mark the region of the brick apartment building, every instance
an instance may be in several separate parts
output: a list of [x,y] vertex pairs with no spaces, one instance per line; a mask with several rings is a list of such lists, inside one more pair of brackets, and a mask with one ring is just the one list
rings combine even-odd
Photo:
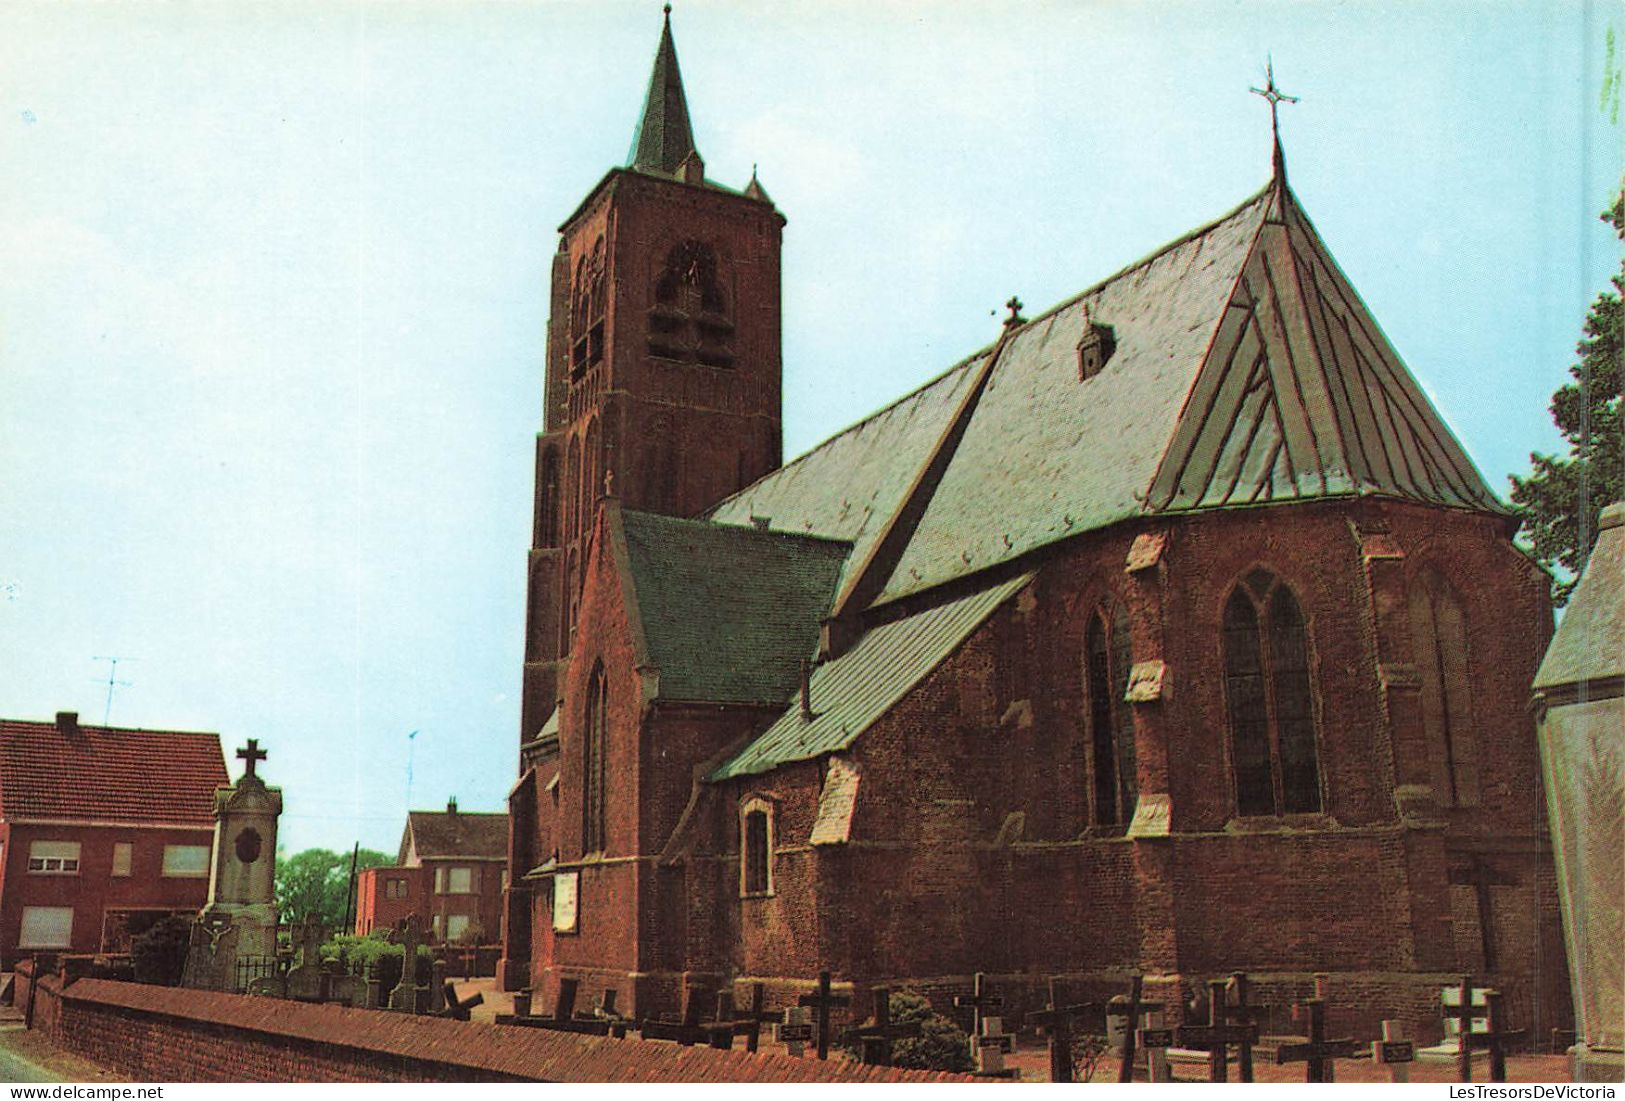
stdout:
[[74,712],[61,712],[54,723],[0,720],[0,969],[10,970],[18,959],[42,952],[127,952],[131,939],[167,913],[196,913],[206,902],[213,835],[215,789],[229,783],[218,734],[83,726]]
[[1470,971],[1499,986],[1535,1035],[1567,1021],[1564,957],[1527,692],[1552,627],[1547,578],[1511,543],[1515,526],[1348,282],[1289,186],[1279,141],[1267,185],[1223,216],[1030,319],[1013,310],[994,343],[788,465],[780,466],[780,239],[785,222],[755,177],[740,191],[709,181],[693,139],[668,17],[629,164],[611,169],[562,226],[553,271],[543,430],[538,438],[519,779],[515,786],[503,981],[551,995],[562,975],[610,987],[639,1015],[676,1008],[686,988],[762,979],[778,1004],[818,974],[941,990],[991,972],[1019,1007],[1051,974],[1105,996],[1142,971],[1151,997],[1168,1003],[1237,968],[1251,972],[1264,999],[1284,1005],[1330,973],[1334,1008],[1360,1006],[1359,1026],[1402,1014],[1436,1035],[1439,985]]
[[508,815],[501,813],[461,812],[455,799],[449,801],[445,812],[409,811],[395,866],[372,867],[358,873],[356,935],[365,935],[378,928],[389,928],[414,913],[432,938],[450,943],[496,943],[501,933],[502,898],[507,879]]

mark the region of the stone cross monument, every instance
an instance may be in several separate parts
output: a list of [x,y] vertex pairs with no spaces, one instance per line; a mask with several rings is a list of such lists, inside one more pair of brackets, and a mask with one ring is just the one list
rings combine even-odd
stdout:
[[244,774],[235,785],[215,790],[215,825],[208,901],[194,923],[184,978],[187,987],[233,991],[239,989],[238,961],[261,961],[267,966],[275,954],[278,914],[274,898],[274,874],[277,822],[282,806],[281,789],[268,787],[257,773],[257,764],[268,756],[253,738],[235,755],[246,763]]

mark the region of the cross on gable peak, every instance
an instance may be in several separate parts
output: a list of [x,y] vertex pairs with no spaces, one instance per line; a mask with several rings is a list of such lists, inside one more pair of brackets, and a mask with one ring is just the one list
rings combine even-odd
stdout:
[[1272,139],[1272,158],[1275,177],[1278,182],[1284,181],[1285,171],[1284,156],[1280,141],[1278,108],[1281,103],[1297,103],[1301,97],[1284,94],[1275,84],[1273,73],[1273,59],[1267,56],[1266,75],[1266,85],[1262,88],[1250,87],[1250,91],[1264,99],[1269,105],[1271,113]]
[[268,759],[268,753],[259,747],[257,738],[249,738],[243,748],[239,748],[235,754],[237,758],[246,762],[245,769],[245,777],[257,777],[256,768],[257,762]]

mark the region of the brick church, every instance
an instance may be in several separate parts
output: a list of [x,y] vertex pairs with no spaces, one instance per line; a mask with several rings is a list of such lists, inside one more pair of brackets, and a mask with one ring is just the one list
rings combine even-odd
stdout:
[[1519,1024],[1545,1030],[1567,1021],[1565,964],[1532,725],[1524,704],[1551,627],[1547,579],[1511,542],[1516,526],[1383,335],[1290,190],[1278,139],[1269,183],[1226,214],[1044,312],[1009,315],[994,343],[789,464],[781,464],[780,213],[755,177],[740,191],[709,180],[693,136],[668,17],[628,164],[611,169],[563,224],[554,263],[529,581],[520,776],[513,790],[503,980],[550,1001],[563,975],[644,1015],[676,1009],[686,991],[761,980],[780,1004],[826,969],[860,987],[885,981],[943,993],[986,971],[1019,1008],[1057,974],[1081,994],[1112,993],[1143,971],[1151,999],[1171,1002],[1211,978],[1244,968],[1267,1003],[1306,996],[1321,972],[1348,1024],[1406,1014],[1437,1035],[1439,989],[1468,971],[1506,990]]

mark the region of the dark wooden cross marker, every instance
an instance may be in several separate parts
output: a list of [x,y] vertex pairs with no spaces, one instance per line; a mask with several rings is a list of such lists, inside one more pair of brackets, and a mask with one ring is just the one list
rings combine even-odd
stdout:
[[476,993],[466,1000],[459,999],[454,984],[448,981],[443,984],[445,1007],[436,1016],[462,1021],[470,1021],[472,1009],[484,1003],[483,994]]
[[[610,1034],[613,1024],[608,1020],[592,1018],[584,1019],[578,1015],[575,1008],[579,990],[579,980],[572,977],[560,978],[558,998],[550,1015],[504,1018],[498,1023],[513,1023],[553,1031],[602,1036]],[[622,1024],[617,1035],[624,1035],[625,1029]]]
[[[644,1040],[662,1039],[675,1041],[683,1046],[712,1042],[712,1033],[708,1023],[701,1021],[705,991],[691,987],[686,990],[684,1013],[680,1021],[645,1019],[640,1026],[640,1032]],[[731,1047],[731,1035],[727,1042]]]
[[1283,1065],[1294,1062],[1307,1062],[1306,1082],[1324,1082],[1329,1080],[1330,1062],[1335,1059],[1352,1057],[1359,1044],[1353,1039],[1328,1040],[1325,1034],[1325,1001],[1316,997],[1298,1005],[1308,1016],[1309,1038],[1307,1043],[1285,1044],[1277,1049],[1276,1064]]
[[971,995],[956,995],[952,1003],[955,1008],[972,1008],[972,1036],[980,1035],[982,1031],[982,1020],[987,1011],[1003,1008],[1004,1000],[1002,996],[993,993],[984,973],[976,972],[973,978],[973,991]]
[[1249,1023],[1225,1023],[1226,1003],[1225,980],[1209,980],[1209,1022],[1205,1025],[1181,1025],[1175,1031],[1177,1043],[1183,1047],[1208,1050],[1210,1063],[1210,1082],[1228,1082],[1228,1059],[1227,1044],[1234,1043],[1246,1045],[1248,1052],[1247,1065],[1250,1069],[1250,1047],[1258,1041],[1258,1025]]
[[1076,1021],[1079,1033],[1088,1033],[1097,1028],[1104,1030],[1104,1008],[1098,1003],[1086,1003],[1064,1004],[1059,981],[1052,977],[1048,983],[1048,1004],[1045,1010],[1028,1012],[1025,1019],[1028,1025],[1040,1028],[1047,1034],[1049,1047],[1050,1082],[1073,1082],[1071,1043]]
[[1131,1083],[1133,1079],[1133,1065],[1135,1054],[1136,1037],[1142,1015],[1149,1009],[1141,1004],[1144,976],[1137,974],[1132,977],[1130,993],[1126,1002],[1118,1002],[1107,1007],[1106,1016],[1112,1018],[1123,1018],[1123,1038],[1118,1079],[1118,1083]]
[[1488,1027],[1486,1031],[1472,1034],[1472,1046],[1488,1049],[1490,1056],[1489,1076],[1491,1082],[1506,1082],[1506,1049],[1510,1043],[1523,1037],[1527,1030],[1507,1028],[1503,993],[1489,989],[1486,993]]
[[735,1008],[731,989],[717,992],[715,1019],[704,1026],[709,1032],[711,1047],[729,1050],[735,1037],[742,1036],[746,1037],[746,1051],[753,1052],[758,1050],[761,1025],[764,1020],[777,1020],[778,1014],[767,1014],[762,1011],[765,996],[763,984],[757,983],[752,986],[751,1008],[745,1011]]
[[257,739],[251,738],[247,740],[246,746],[237,750],[235,756],[240,759],[245,761],[245,777],[256,777],[256,762],[266,760],[268,756],[267,752],[259,748]]
[[1473,981],[1471,975],[1464,975],[1459,986],[1459,1000],[1456,1006],[1444,1005],[1442,1015],[1447,1018],[1455,1018],[1459,1025],[1458,1074],[1461,1082],[1471,1082],[1472,1025],[1475,1019],[1487,1018],[1488,1012],[1487,1007],[1477,1007],[1473,1005]]
[[1258,1031],[1268,1011],[1266,1006],[1250,1004],[1248,999],[1250,988],[1246,973],[1238,971],[1232,973],[1229,987],[1236,993],[1236,1001],[1232,1005],[1226,997],[1220,1004],[1222,1019],[1229,1024],[1253,1026],[1252,1036],[1243,1036],[1238,1042],[1238,1075],[1241,1082],[1250,1083],[1254,1081],[1252,1050]]
[[858,1040],[860,1045],[860,1061],[868,1065],[887,1066],[891,1064],[893,1040],[916,1037],[921,1034],[920,1022],[891,1023],[889,1006],[890,991],[882,986],[872,989],[873,1005],[873,1021],[843,1032],[843,1040]]
[[827,1061],[831,1037],[831,1025],[829,1013],[831,1008],[849,1006],[851,997],[844,995],[836,995],[831,992],[831,974],[827,971],[820,971],[817,989],[811,993],[802,995],[798,1000],[798,1004],[812,1008],[817,1018],[817,1058]]
[[743,1034],[746,1039],[746,1051],[756,1052],[759,1046],[761,1026],[766,1023],[782,1021],[783,1011],[771,1012],[765,1011],[765,989],[763,984],[759,982],[752,984],[749,1008],[734,1014],[738,1030],[735,1035]]

